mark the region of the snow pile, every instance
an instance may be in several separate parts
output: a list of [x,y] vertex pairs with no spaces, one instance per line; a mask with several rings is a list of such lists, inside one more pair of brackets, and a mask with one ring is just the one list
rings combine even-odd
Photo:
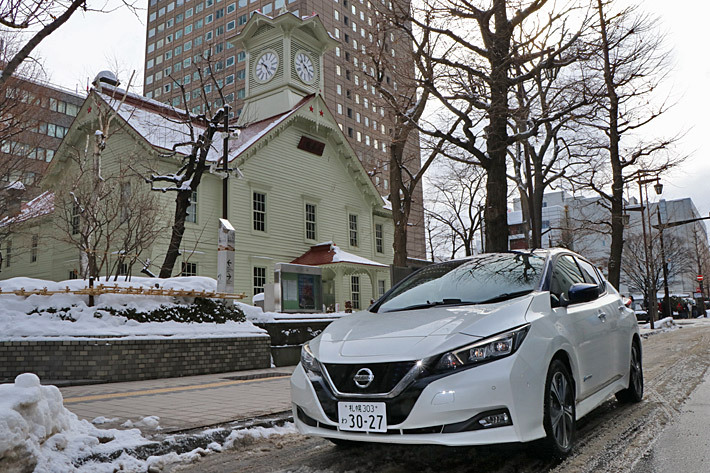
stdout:
[[[676,327],[673,317],[667,317],[654,322],[655,329],[670,329]],[[643,329],[650,329],[650,323],[640,327]]]
[[[54,386],[42,386],[37,375],[27,373],[17,376],[14,384],[0,384],[0,471],[7,473],[33,471],[47,473],[112,473],[117,471],[134,472],[158,471],[170,464],[180,462],[193,462],[208,454],[238,447],[237,443],[249,438],[257,439],[297,433],[293,423],[268,428],[262,427],[235,430],[229,429],[210,429],[191,438],[181,435],[169,436],[159,444],[144,437],[138,429],[121,430],[115,429],[99,429],[86,420],[81,420],[64,407],[61,392]],[[157,417],[149,416],[134,424],[159,430]],[[97,424],[111,421],[116,419],[95,418],[93,422]],[[202,446],[193,447],[203,441]]]
[[[0,303],[4,309],[0,313],[0,340],[66,339],[76,337],[123,337],[130,338],[149,337],[198,338],[259,335],[265,332],[248,321],[240,323],[231,321],[223,324],[211,323],[180,323],[175,321],[142,323],[109,313],[101,309],[111,308],[119,311],[132,309],[141,312],[149,312],[163,307],[189,302],[188,298],[164,296],[117,294],[104,294],[96,297],[94,307],[88,307],[88,296],[63,293],[49,295],[37,295],[23,296],[12,294],[0,295]],[[206,291],[216,291],[216,280],[205,277],[181,277],[165,279],[134,277],[129,281],[97,280],[96,285],[102,283],[107,286],[129,287],[146,289],[155,288],[179,290]],[[45,289],[49,291],[76,290],[86,288],[87,282],[83,280],[70,280],[57,282],[27,278],[14,278],[0,281],[0,290],[5,292],[23,290],[28,291]],[[260,309],[237,303],[236,305],[247,313],[262,313]]]
[[0,471],[29,471],[34,467],[35,471],[50,472],[64,472],[77,471],[71,461],[93,452],[110,452],[122,448],[134,447],[148,442],[137,429],[122,431],[113,429],[101,430],[84,420],[79,420],[76,415],[64,408],[62,395],[55,386],[42,386],[37,375],[27,373],[17,376],[14,384],[0,384]]

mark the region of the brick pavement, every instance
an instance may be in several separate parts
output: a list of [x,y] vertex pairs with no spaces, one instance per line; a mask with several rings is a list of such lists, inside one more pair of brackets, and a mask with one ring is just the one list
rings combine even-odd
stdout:
[[98,417],[116,419],[101,427],[116,427],[128,420],[135,422],[147,416],[158,416],[162,433],[210,426],[237,420],[243,420],[290,410],[289,378],[294,366],[186,377],[65,387],[61,388],[65,407],[79,416],[90,421]]

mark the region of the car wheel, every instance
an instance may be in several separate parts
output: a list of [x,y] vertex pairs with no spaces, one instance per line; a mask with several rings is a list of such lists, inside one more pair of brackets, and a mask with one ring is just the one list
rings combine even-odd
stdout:
[[575,392],[572,377],[566,365],[559,360],[554,360],[550,366],[547,375],[545,389],[543,426],[547,435],[543,441],[544,453],[548,456],[562,458],[570,453],[575,437]]
[[616,393],[616,397],[619,402],[628,403],[636,403],[641,401],[643,397],[643,374],[641,352],[639,344],[637,340],[634,340],[631,350],[631,356],[629,376],[629,387]]

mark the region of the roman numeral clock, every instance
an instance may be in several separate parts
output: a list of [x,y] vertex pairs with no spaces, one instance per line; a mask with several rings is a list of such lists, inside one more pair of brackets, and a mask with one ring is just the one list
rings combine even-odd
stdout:
[[299,79],[305,83],[309,84],[313,83],[315,76],[315,72],[313,60],[309,54],[303,51],[299,51],[295,56],[294,66],[296,72]]
[[300,18],[290,13],[281,14],[273,18],[256,12],[237,36],[228,40],[247,53],[248,72],[244,107],[239,118],[239,124],[251,123],[271,117],[291,109],[305,97],[311,94],[316,94],[324,89],[323,78],[323,54],[339,43],[329,35],[318,16]]

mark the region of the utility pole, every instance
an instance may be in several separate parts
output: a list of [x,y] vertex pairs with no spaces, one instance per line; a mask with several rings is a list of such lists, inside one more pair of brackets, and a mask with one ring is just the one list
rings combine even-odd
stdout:
[[228,188],[229,170],[228,163],[229,141],[229,113],[230,107],[228,104],[224,104],[224,128],[223,151],[223,169],[224,173],[223,182],[222,209],[222,218],[228,221]]

